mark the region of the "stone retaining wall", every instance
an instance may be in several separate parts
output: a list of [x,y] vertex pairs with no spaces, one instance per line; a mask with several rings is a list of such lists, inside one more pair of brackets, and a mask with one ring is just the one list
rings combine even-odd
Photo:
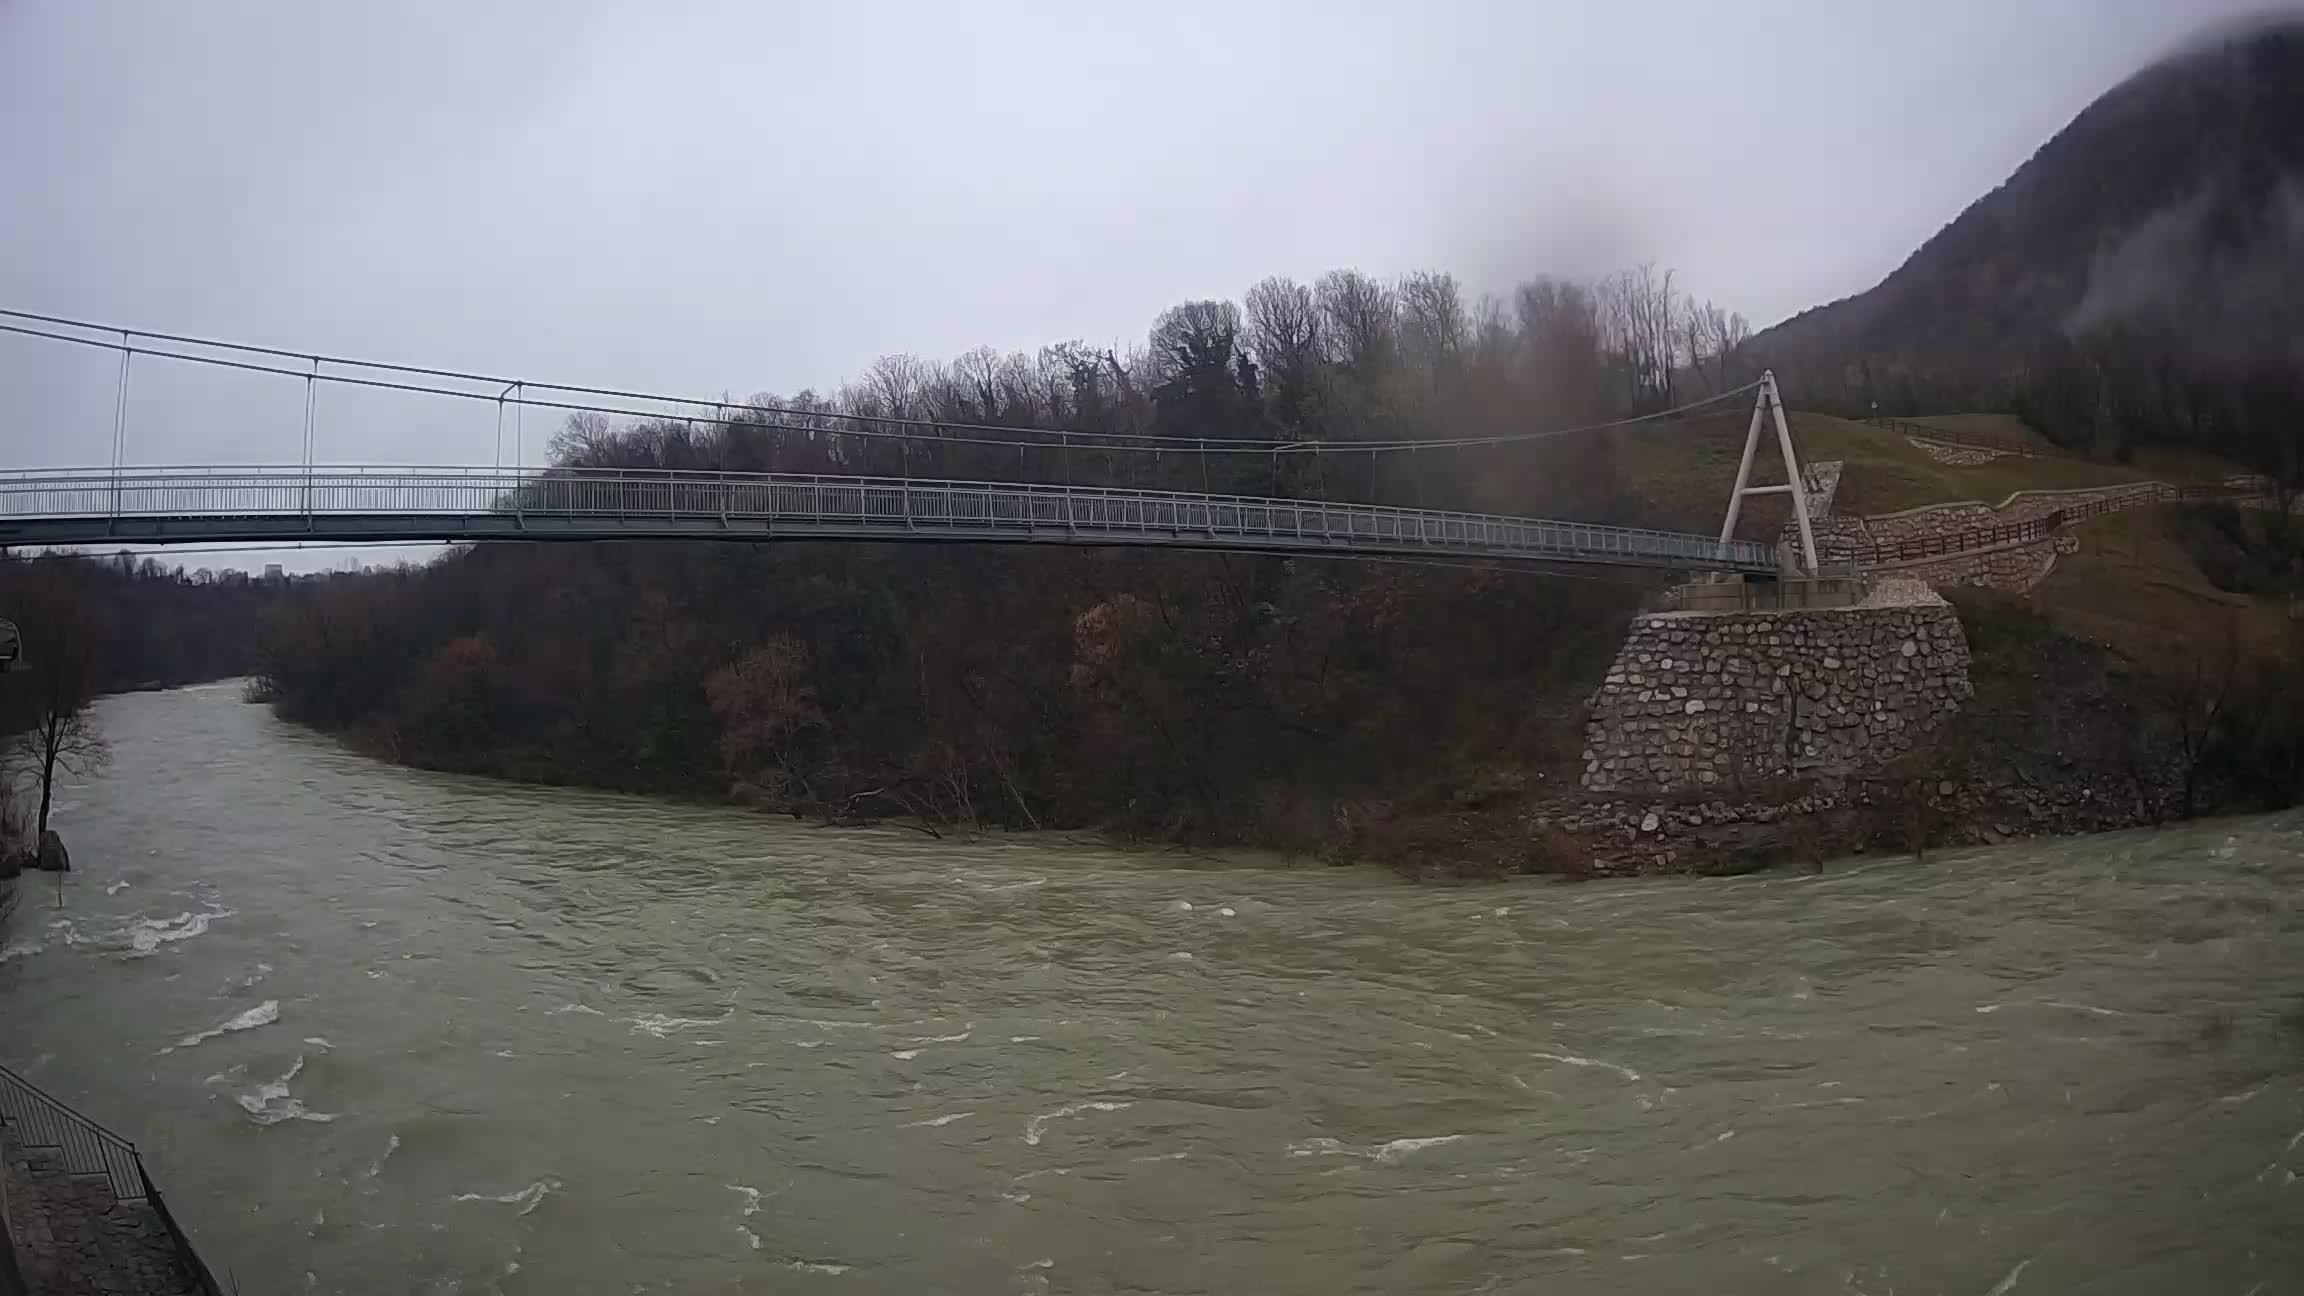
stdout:
[[2077,552],[2078,537],[2067,532],[2036,540],[2012,543],[1987,549],[1878,569],[1923,580],[1933,586],[1973,586],[2014,594],[2028,593],[2052,572],[2058,555]]
[[2114,486],[2050,491],[2021,491],[2013,494],[1996,507],[1977,500],[1922,506],[1892,513],[1867,516],[1864,521],[1873,541],[1890,542],[1916,538],[1953,535],[1984,528],[2028,522],[2061,510],[2136,493],[2155,485],[2151,483],[2126,483]]
[[1966,640],[1952,607],[1930,593],[1885,606],[1774,613],[1658,613],[1639,617],[1590,706],[1583,785],[1593,791],[1685,791],[1811,772],[1838,773],[1862,770],[1903,753],[1972,695]]
[[1950,466],[1979,466],[2014,452],[1953,443],[1941,442],[1907,436],[1908,442],[1937,462]]

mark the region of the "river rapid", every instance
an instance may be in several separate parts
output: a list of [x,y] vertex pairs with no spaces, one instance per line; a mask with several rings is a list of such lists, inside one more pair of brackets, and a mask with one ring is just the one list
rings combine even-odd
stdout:
[[2304,819],[2284,816],[1895,861],[1845,861],[1820,876],[1415,888],[1374,869],[1297,868],[1121,851],[1054,836],[937,840],[906,831],[828,831],[744,812],[437,775],[378,764],[276,720],[226,685],[104,701],[113,766],[59,793],[77,871],[62,890],[31,874],[0,944],[0,1060],[137,1141],[217,1272],[253,1292],[1354,1292],[2277,1293],[2304,1290]]

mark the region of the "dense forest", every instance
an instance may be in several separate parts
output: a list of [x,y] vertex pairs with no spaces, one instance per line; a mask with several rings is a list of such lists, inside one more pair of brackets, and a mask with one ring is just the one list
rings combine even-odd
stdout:
[[[96,693],[167,687],[243,674],[252,669],[263,610],[279,598],[282,590],[237,572],[192,571],[124,553],[103,559],[68,555],[0,555],[0,617],[17,623],[24,639],[20,670],[37,673],[63,655],[77,659]],[[0,732],[14,732],[18,725],[0,725]]]
[[[875,814],[1027,826],[1095,824],[1172,839],[1305,846],[1345,844],[1394,809],[1577,765],[1576,708],[1644,591],[1635,579],[1425,565],[1069,550],[653,543],[478,547],[429,566],[303,589],[266,624],[260,685],[281,711],[409,763],[663,791],[735,795],[835,817]],[[561,465],[1012,477],[1336,496],[1626,520],[1630,479],[1592,437],[1462,446],[1697,401],[1741,384],[1742,319],[1679,294],[1669,273],[1640,268],[1590,285],[1550,280],[1524,285],[1511,300],[1468,303],[1452,277],[1420,273],[1390,284],[1347,270],[1307,285],[1271,278],[1233,302],[1190,302],[1164,313],[1130,354],[1059,344],[1029,356],[976,351],[945,365],[892,356],[831,396],[766,397],[707,417],[618,423],[578,414],[554,444]],[[993,423],[1066,428],[1022,442],[983,434]]]

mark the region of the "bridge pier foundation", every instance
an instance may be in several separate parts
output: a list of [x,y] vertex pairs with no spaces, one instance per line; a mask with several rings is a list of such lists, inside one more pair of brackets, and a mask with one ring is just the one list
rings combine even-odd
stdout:
[[1927,589],[1903,581],[1858,591],[1863,582],[1819,581],[1770,585],[1721,582],[1682,588],[1698,605],[1639,616],[1590,704],[1582,782],[1593,791],[1669,793],[1747,785],[1799,774],[1855,772],[1911,750],[1973,694],[1965,637],[1954,609]]

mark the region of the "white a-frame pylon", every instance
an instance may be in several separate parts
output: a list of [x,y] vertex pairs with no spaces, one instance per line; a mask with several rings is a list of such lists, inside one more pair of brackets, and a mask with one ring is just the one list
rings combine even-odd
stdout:
[[[1809,576],[1820,574],[1804,479],[1794,449],[1772,369],[1763,373],[1742,456],[1719,539],[1724,547],[1733,537],[1745,496],[1789,493],[1799,532],[1805,569]],[[1787,479],[1786,485],[1749,486],[1755,455],[1766,421],[1772,419]]]

